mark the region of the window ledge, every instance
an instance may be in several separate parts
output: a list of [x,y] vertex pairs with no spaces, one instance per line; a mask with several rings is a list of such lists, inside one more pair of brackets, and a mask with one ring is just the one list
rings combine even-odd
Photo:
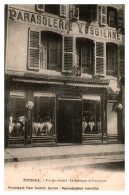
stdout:
[[116,82],[117,78],[116,76],[110,76],[106,75],[104,78],[104,79],[115,80]]
[[48,75],[56,75],[61,76],[61,72],[53,71],[55,70],[50,70],[40,69],[38,73]]
[[84,78],[92,78],[92,75],[83,73],[81,73],[81,77]]

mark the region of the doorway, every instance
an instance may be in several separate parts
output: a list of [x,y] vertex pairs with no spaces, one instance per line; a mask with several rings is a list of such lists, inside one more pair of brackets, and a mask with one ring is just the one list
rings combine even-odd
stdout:
[[60,143],[81,143],[82,137],[81,118],[82,120],[82,102],[79,100],[69,100],[65,99],[67,100],[59,100],[58,103],[57,123],[57,142]]

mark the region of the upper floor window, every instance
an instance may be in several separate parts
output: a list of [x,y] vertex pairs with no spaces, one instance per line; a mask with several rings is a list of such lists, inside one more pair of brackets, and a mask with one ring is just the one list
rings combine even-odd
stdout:
[[48,70],[52,70],[61,71],[62,64],[61,60],[62,52],[62,40],[61,36],[55,33],[49,32],[43,32],[33,31],[29,30],[29,41],[28,60],[28,68],[34,70],[44,69]]
[[79,8],[79,20],[85,21],[88,22],[93,22],[97,21],[97,5],[77,5],[74,7]]
[[46,3],[45,8],[45,12],[57,15],[59,15],[60,11],[60,5],[58,4],[52,4],[54,5],[49,4],[47,5]]
[[88,39],[77,38],[76,45],[76,64],[79,68],[80,67],[82,73],[86,73],[91,74],[93,70],[93,41],[87,40]]
[[107,7],[107,22],[108,26],[112,27],[116,27],[117,25],[117,9],[111,7]]
[[62,48],[62,42],[61,42],[62,40],[60,35],[50,32],[42,32],[41,35],[41,59],[40,68],[43,69],[52,70],[61,71],[62,64],[61,60]]
[[37,4],[35,5],[36,11],[43,13],[44,12],[56,15],[63,17],[66,17],[66,5],[60,4]]

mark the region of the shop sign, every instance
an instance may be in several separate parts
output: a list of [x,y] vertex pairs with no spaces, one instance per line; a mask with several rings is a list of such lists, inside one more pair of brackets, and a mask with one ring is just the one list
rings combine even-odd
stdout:
[[41,15],[36,13],[20,10],[15,9],[13,8],[9,8],[9,11],[8,16],[9,20],[22,22],[34,24],[39,25],[45,27],[52,28],[60,30],[67,30],[67,32],[83,34],[84,35],[89,35],[94,37],[98,37],[106,39],[122,41],[122,35],[120,35],[118,31],[109,29],[92,26],[79,23],[80,22],[74,23],[72,22],[64,19],[51,17],[45,15]]
[[81,100],[81,95],[77,94],[60,94],[58,97],[58,99],[61,99],[59,100],[64,99],[69,99],[71,100],[74,99],[72,100],[76,99]]

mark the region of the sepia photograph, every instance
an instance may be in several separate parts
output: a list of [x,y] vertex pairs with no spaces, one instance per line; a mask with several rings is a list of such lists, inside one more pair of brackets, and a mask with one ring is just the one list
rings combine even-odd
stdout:
[[54,4],[53,1],[49,4],[4,4],[4,190],[7,191],[111,191],[125,191],[125,4],[105,4],[91,4],[87,1],[74,2],[73,4]]

